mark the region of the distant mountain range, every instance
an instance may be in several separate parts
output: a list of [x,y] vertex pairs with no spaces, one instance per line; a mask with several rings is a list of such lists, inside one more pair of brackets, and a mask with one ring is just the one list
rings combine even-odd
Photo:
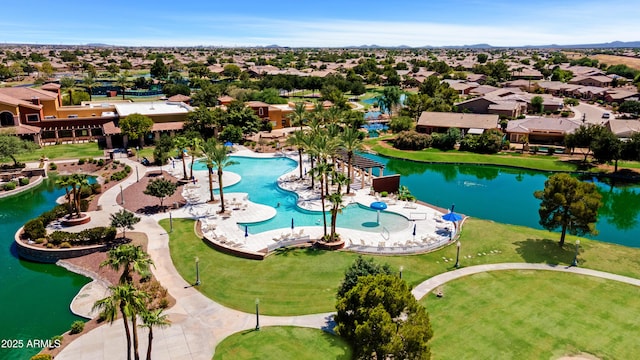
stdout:
[[612,41],[614,42],[587,44],[578,44],[560,45],[556,44],[544,45],[505,46],[494,46],[484,43],[480,44],[464,45],[436,46],[427,45],[423,46],[415,47],[405,45],[393,46],[382,46],[371,44],[373,45],[348,46],[348,48],[434,48],[457,49],[489,49],[512,48],[553,49],[576,49],[587,48],[591,49],[598,48],[640,48],[640,41],[623,42],[621,41]]

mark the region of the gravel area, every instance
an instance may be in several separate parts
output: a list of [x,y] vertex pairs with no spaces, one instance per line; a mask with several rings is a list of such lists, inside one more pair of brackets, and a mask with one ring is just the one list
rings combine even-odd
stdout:
[[[161,176],[160,172],[147,173],[137,182],[128,187],[123,189],[123,193],[125,201],[123,207],[130,211],[141,214],[152,214],[168,210],[172,207],[174,203],[178,203],[178,206],[184,206],[187,202],[182,195],[183,184],[179,184],[175,192],[172,196],[165,198],[163,204],[164,208],[161,208],[159,199],[143,193],[147,185],[151,180],[163,177],[176,183],[179,180],[168,173],[163,171]],[[120,193],[116,199],[118,204],[122,204],[122,198]]]

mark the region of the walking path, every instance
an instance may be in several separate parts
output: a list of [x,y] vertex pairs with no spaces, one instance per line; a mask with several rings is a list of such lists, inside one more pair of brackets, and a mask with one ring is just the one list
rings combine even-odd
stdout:
[[[156,266],[152,270],[156,278],[176,300],[176,305],[166,311],[172,323],[171,327],[154,329],[153,359],[165,360],[190,359],[211,359],[217,344],[230,335],[241,331],[256,328],[256,314],[245,313],[225,307],[204,296],[182,278],[174,266],[170,255],[168,233],[157,223],[160,219],[168,217],[168,212],[154,215],[145,215],[135,230],[145,232],[149,238],[148,251]],[[126,343],[121,319],[111,324],[105,324],[81,336],[60,352],[55,359],[68,360],[78,360],[121,359],[126,357]],[[419,299],[446,282],[468,275],[486,271],[505,270],[544,270],[561,271],[599,277],[640,286],[640,280],[594,270],[572,267],[552,266],[544,264],[510,263],[482,265],[464,268],[438,275],[417,286],[413,291],[414,296]],[[275,317],[271,316],[260,316],[260,326],[288,325],[331,330],[333,313],[298,316]],[[92,223],[96,220],[106,221],[109,214],[122,209],[115,201],[120,189],[115,187],[104,192],[99,202],[104,210],[92,216]],[[139,332],[140,344],[139,348],[141,353],[145,353],[147,346],[147,330],[140,328]],[[191,217],[185,209],[172,212],[174,217]],[[135,182],[135,174],[123,181],[123,187]],[[77,296],[85,302],[90,302],[86,296]],[[149,167],[146,171],[158,171]]]

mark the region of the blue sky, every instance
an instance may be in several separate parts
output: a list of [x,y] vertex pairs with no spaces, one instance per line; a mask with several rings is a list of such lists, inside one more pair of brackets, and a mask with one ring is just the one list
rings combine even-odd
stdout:
[[312,46],[332,47],[366,44],[424,46],[458,45],[486,43],[496,46],[509,46],[559,44],[575,44],[640,40],[640,32],[637,23],[640,11],[636,0],[581,0],[542,0],[532,1],[510,0],[413,0],[395,1],[361,0],[277,1],[172,1],[156,0],[66,1],[31,0],[27,2],[13,1],[0,5],[0,43],[75,44],[100,43],[130,46],[249,46],[274,44],[293,47]]

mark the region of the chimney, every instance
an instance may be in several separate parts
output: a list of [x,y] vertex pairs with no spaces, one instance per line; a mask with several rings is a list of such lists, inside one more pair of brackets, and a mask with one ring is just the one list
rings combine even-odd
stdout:
[[33,97],[32,96],[31,101],[34,105],[40,105],[40,101],[38,97]]

